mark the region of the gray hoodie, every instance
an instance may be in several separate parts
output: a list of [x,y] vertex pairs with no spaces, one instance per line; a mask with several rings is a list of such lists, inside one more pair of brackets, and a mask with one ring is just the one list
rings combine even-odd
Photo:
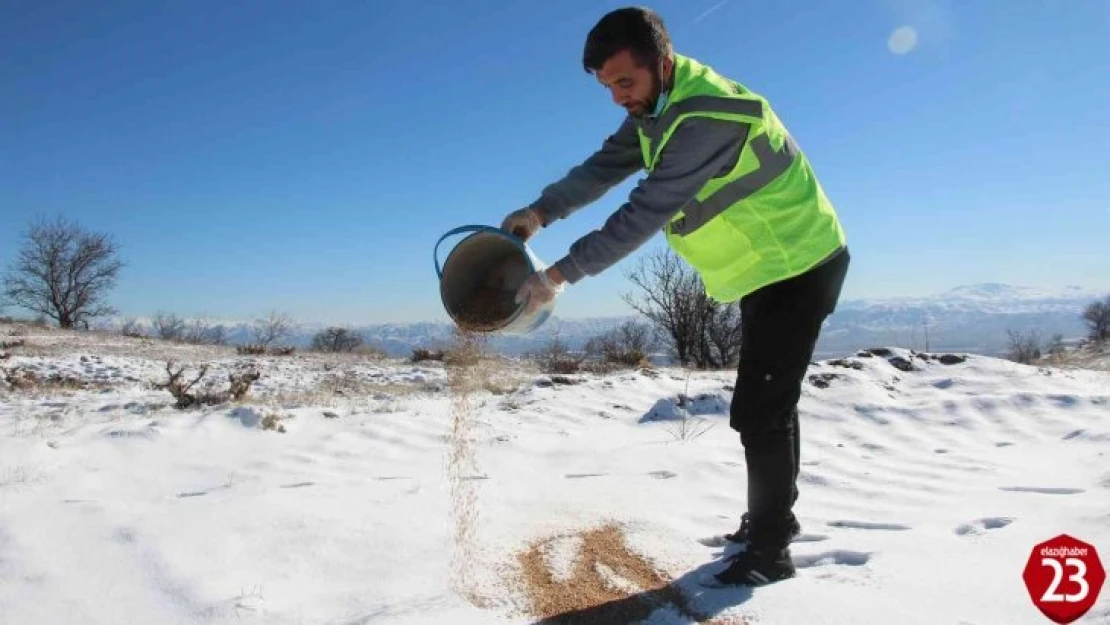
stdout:
[[[735,165],[748,134],[748,125],[699,117],[684,120],[673,133],[659,157],[655,169],[633,189],[627,202],[611,215],[600,229],[589,232],[572,244],[568,254],[554,264],[568,282],[574,284],[587,275],[597,275],[636,250],[662,229],[685,204],[711,179],[727,173]],[[638,120],[629,116],[598,150],[560,179],[544,188],[539,198],[530,205],[540,213],[544,225],[566,218],[582,207],[598,199],[613,187],[644,167],[637,132],[637,124],[647,129],[655,118]]]

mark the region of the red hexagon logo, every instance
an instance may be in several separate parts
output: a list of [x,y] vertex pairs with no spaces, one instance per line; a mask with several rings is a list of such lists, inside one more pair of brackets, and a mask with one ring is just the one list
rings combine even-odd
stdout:
[[1033,604],[1047,617],[1057,623],[1064,624],[1073,622],[1083,616],[1095,603],[1106,578],[1106,572],[1094,546],[1066,534],[1062,534],[1033,547],[1023,573],[1023,578]]

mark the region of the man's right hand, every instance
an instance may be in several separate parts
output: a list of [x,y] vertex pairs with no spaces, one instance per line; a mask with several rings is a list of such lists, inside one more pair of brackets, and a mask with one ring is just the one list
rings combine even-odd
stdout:
[[533,208],[522,208],[511,213],[502,221],[501,229],[512,233],[526,241],[536,234],[542,227],[542,221],[539,214]]

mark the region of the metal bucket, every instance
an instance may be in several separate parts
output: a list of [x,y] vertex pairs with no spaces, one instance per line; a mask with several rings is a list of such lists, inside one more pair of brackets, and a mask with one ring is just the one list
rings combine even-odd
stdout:
[[[521,284],[534,272],[546,269],[546,265],[538,259],[520,238],[502,229],[480,225],[469,225],[456,228],[443,235],[436,244],[434,252],[436,272],[439,279],[441,300],[446,311],[458,327],[471,331],[489,333],[522,334],[533,331],[545,322],[553,312],[555,301],[551,301],[533,311],[526,313],[528,301],[518,305],[513,300]],[[453,248],[441,266],[438,255],[440,244],[451,235],[471,233]]]

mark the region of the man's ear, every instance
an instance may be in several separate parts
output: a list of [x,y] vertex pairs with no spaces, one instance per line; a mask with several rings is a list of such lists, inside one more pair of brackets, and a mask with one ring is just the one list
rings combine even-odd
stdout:
[[666,85],[670,84],[673,79],[674,59],[670,54],[664,56],[661,62],[661,73],[662,83]]

